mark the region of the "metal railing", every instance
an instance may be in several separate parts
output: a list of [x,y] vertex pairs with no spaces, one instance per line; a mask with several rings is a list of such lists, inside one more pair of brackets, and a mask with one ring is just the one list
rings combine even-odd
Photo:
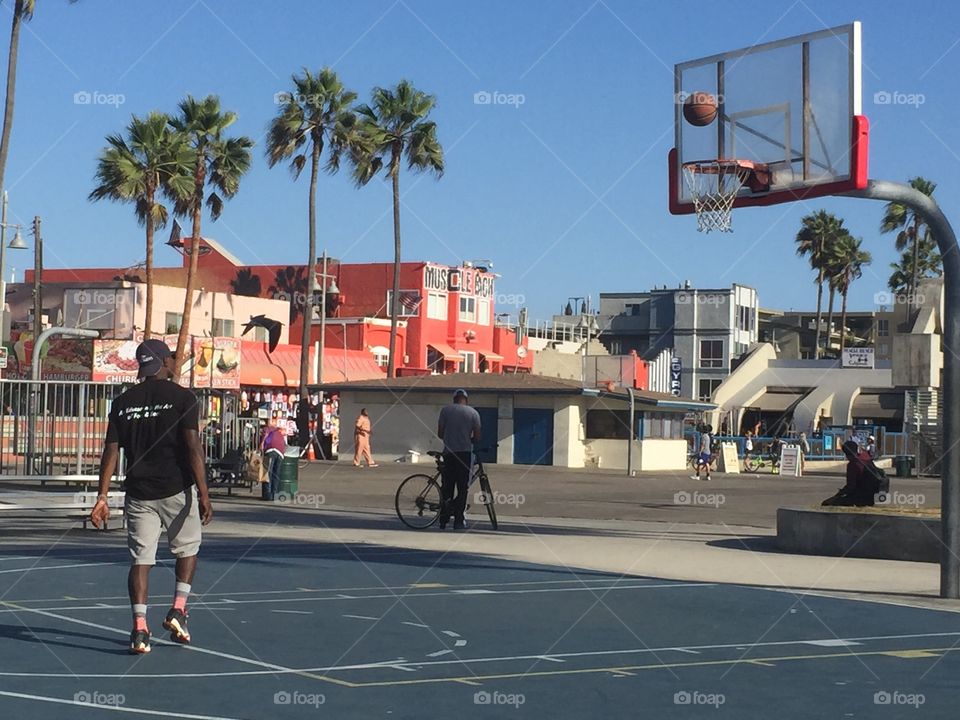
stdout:
[[99,471],[99,462],[106,430],[110,405],[127,387],[122,385],[83,382],[6,380],[0,381],[0,475],[50,476],[80,474],[94,474]]

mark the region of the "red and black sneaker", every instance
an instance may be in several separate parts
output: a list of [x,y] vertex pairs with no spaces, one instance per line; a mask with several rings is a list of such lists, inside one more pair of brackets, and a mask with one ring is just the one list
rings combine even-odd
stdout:
[[131,632],[130,639],[130,654],[148,654],[151,650],[150,640],[151,636],[149,630],[143,629],[135,629]]
[[171,632],[171,640],[178,643],[185,644],[190,644],[191,638],[187,626],[187,620],[188,616],[185,610],[181,610],[176,608],[171,608],[166,617],[163,623],[163,628]]

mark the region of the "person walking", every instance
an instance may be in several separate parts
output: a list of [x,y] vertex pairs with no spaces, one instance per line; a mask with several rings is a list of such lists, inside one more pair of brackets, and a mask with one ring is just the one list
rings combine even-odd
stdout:
[[213,512],[206,483],[203,453],[199,430],[199,406],[195,394],[172,381],[176,368],[172,351],[160,339],[148,339],[138,346],[136,354],[141,382],[118,397],[112,404],[100,467],[98,498],[89,517],[97,528],[105,524],[110,514],[107,499],[110,482],[118,468],[119,450],[124,450],[128,462],[124,482],[127,543],[132,562],[128,575],[128,591],[133,617],[129,651],[136,654],[149,654],[151,636],[147,622],[148,583],[149,573],[156,561],[156,553],[162,528],[166,530],[169,549],[176,558],[175,569],[176,584],[172,605],[162,624],[174,642],[188,644],[192,640],[187,625],[186,603],[192,587],[202,535],[202,528],[212,520]]
[[270,423],[264,428],[264,435],[261,445],[263,461],[266,465],[268,481],[264,484],[262,497],[266,500],[275,501],[280,490],[280,472],[286,448],[286,442],[283,429],[277,426],[277,419],[271,419]]
[[452,403],[442,408],[439,415],[437,435],[443,442],[442,494],[443,500],[443,509],[439,522],[439,527],[444,530],[451,516],[454,518],[454,529],[466,529],[464,517],[472,458],[473,444],[480,439],[481,429],[481,420],[478,412],[468,405],[468,394],[464,389],[457,389],[454,394]]
[[690,478],[700,480],[701,469],[705,469],[705,481],[711,480],[710,471],[710,463],[712,459],[711,451],[712,449],[712,425],[703,426],[699,441],[699,452],[696,464],[696,475]]
[[353,463],[355,467],[361,467],[364,460],[367,464],[367,467],[373,468],[378,466],[373,460],[371,452],[370,437],[372,428],[369,416],[365,408],[362,408],[355,422],[354,430],[355,452]]
[[745,433],[744,450],[744,466],[745,468],[750,459],[754,448],[752,432],[748,429]]

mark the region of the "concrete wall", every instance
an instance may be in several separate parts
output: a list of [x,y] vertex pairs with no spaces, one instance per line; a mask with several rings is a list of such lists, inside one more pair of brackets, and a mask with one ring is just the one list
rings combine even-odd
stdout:
[[[638,471],[683,470],[687,463],[687,445],[685,440],[650,439],[642,441],[633,441],[633,470]],[[628,469],[628,440],[597,439],[584,440],[586,465],[606,469]]]
[[554,403],[554,435],[553,464],[560,467],[584,467],[585,453],[583,439],[582,412],[581,402],[584,398],[572,398],[568,396],[556,396]]
[[[210,333],[213,318],[234,321],[234,337],[239,337],[245,324],[252,316],[262,314],[282,322],[280,343],[289,343],[289,305],[287,301],[199,291],[194,292],[194,303],[191,314],[190,334],[200,336]],[[166,312],[183,313],[184,289],[166,286],[155,286],[152,325],[155,332],[164,332],[166,328]],[[138,303],[135,311],[136,325],[140,328],[144,327],[145,305]],[[145,286],[137,286],[139,294],[145,292]],[[252,331],[246,338],[253,339]]]

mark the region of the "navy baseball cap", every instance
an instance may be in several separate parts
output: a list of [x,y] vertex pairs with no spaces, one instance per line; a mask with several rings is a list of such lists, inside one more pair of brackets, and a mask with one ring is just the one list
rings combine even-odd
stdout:
[[460,396],[463,396],[464,398],[468,398],[468,394],[467,391],[461,388],[462,389],[457,389],[454,393],[453,397],[455,399]]
[[136,355],[139,366],[138,378],[142,378],[155,376],[162,369],[164,360],[167,358],[173,357],[173,353],[170,349],[162,340],[156,339],[147,339],[137,347]]

